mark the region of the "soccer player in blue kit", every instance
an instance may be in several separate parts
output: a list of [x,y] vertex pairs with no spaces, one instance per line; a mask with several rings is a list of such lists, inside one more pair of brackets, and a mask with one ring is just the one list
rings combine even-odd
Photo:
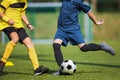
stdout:
[[[91,20],[92,20],[94,24],[98,26],[104,23],[104,20],[103,19],[99,20],[98,21],[92,12],[90,6],[84,2],[82,1],[84,0],[62,0],[62,5],[61,7],[59,16],[58,21],[58,26],[54,39],[53,43],[54,55],[57,63],[59,67],[60,67],[60,66],[64,60],[62,55],[61,46],[61,45],[66,46],[70,41],[70,44],[75,45],[77,45],[80,49],[80,50],[84,52],[91,51],[96,51],[101,50],[106,52],[112,55],[115,55],[115,51],[108,45],[104,42],[103,42],[99,44],[92,43],[86,44],[83,37],[81,32],[80,30],[80,26],[78,22],[78,16],[81,11],[82,11],[88,15]],[[58,72],[52,73],[55,75],[60,75],[62,74],[61,70],[56,71]]]

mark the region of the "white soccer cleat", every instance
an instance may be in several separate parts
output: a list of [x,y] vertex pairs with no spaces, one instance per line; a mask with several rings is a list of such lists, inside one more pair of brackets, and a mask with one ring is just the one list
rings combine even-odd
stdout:
[[108,45],[104,42],[100,44],[102,48],[102,50],[106,52],[112,54],[110,55],[115,55],[115,52],[113,48]]
[[55,76],[59,75],[62,75],[62,71],[61,70],[57,70],[59,71],[53,73],[53,75],[57,75]]

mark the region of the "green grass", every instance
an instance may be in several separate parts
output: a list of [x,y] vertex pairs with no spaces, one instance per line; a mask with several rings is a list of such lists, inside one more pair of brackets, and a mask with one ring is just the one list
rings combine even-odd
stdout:
[[118,12],[119,13],[111,12],[105,12],[101,13],[95,13],[95,15],[97,18],[98,19],[104,19],[104,24],[100,26],[95,26],[94,24],[93,29],[94,38],[100,40],[98,39],[102,40],[101,39],[105,40],[106,38],[106,40],[111,39],[109,40],[113,39],[111,40],[116,39],[116,40],[120,39],[120,32],[119,28],[120,24],[119,21],[120,23],[120,18],[118,17],[120,13]]
[[[9,59],[10,62],[11,60],[14,64],[14,66],[12,67],[5,66],[3,74],[0,76],[0,80],[119,80],[120,78],[120,53],[119,55],[120,50],[119,48],[120,42],[116,40],[117,41],[107,41],[108,44],[112,46],[115,50],[116,51],[116,55],[114,56],[112,56],[102,51],[90,52],[83,53],[75,46],[62,47],[63,53],[65,59],[70,59],[74,60],[77,64],[77,70],[75,74],[71,75],[66,75],[56,76],[52,75],[53,72],[59,69],[55,61],[52,46],[51,44],[47,45],[48,44],[44,45],[40,44],[41,45],[35,45],[39,60],[40,64],[44,65],[50,68],[50,69],[49,73],[38,76],[34,76],[33,73],[32,66],[28,56],[27,49],[22,45],[18,44],[15,48],[12,54]],[[0,48],[0,56],[1,58],[5,45],[1,45]],[[94,41],[97,43],[102,42],[100,41]]]

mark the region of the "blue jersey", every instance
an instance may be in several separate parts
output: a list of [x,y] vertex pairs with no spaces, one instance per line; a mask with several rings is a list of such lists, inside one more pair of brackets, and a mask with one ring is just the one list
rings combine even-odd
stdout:
[[62,29],[63,30],[67,30],[80,29],[80,27],[78,21],[78,16],[81,11],[86,12],[84,13],[88,13],[90,10],[90,6],[84,3],[83,0],[62,0],[62,7],[61,5],[60,13],[58,21],[58,28]]
[[78,22],[78,16],[82,10],[84,13],[88,13],[90,10],[91,9],[90,6],[83,2],[83,0],[62,0],[62,5],[60,10],[60,14],[58,20],[58,28],[55,35],[54,39],[60,39],[62,40],[62,44],[63,46],[67,46],[67,45],[70,41],[70,44],[75,45],[76,45],[80,44],[85,43],[84,39],[80,30],[80,26]]

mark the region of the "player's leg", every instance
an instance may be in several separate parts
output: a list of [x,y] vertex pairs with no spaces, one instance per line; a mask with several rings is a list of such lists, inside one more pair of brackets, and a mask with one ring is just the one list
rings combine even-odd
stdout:
[[34,45],[30,38],[30,36],[29,38],[25,30],[24,29],[20,29],[18,33],[20,38],[20,42],[21,42],[27,47],[29,55],[29,57],[33,65],[34,71],[35,76],[36,75],[45,73],[49,71],[49,69],[48,68],[43,66],[39,66],[38,58],[36,52],[35,47],[34,49]]
[[54,55],[57,63],[59,66],[61,65],[63,61],[63,57],[61,49],[62,40],[60,39],[55,39],[53,42]]
[[[66,33],[63,31],[59,29],[58,29],[54,38],[53,45],[54,53],[55,59],[59,67],[60,67],[64,59],[62,53],[61,49],[61,45],[66,46],[67,46],[68,42],[68,40],[66,40]],[[54,75],[61,75],[62,73],[60,69],[56,72],[54,73],[52,74]]]
[[111,54],[112,55],[116,54],[115,53],[113,49],[108,45],[105,43],[97,44],[93,43],[85,44],[84,38],[83,38],[81,33],[80,30],[74,30],[76,31],[71,31],[70,38],[70,42],[75,45],[78,44],[78,48],[79,47],[81,51],[85,52],[90,51],[95,51],[102,50]]
[[34,47],[32,42],[30,38],[28,37],[23,40],[23,44],[27,47],[29,55],[29,57],[33,65],[34,70],[36,70],[39,66],[38,58]]
[[78,45],[81,51],[85,52],[90,51],[94,51],[101,50],[101,46],[97,44],[92,43],[86,44],[85,43],[83,44],[84,43]]
[[58,65],[58,66],[62,66],[61,65],[64,59],[63,58],[62,52],[61,49],[61,45],[66,46],[67,46],[68,42],[68,40],[66,40],[66,38],[67,34],[62,30],[58,28],[54,37],[53,46],[54,53],[55,59]]
[[18,41],[19,39],[19,38],[16,32],[15,33],[16,30],[12,27],[8,27],[10,28],[7,28],[3,30],[7,36],[8,36],[10,40],[7,44],[5,50],[3,54],[3,56],[0,62],[0,71],[1,73],[3,69],[5,64],[7,61],[12,52],[14,47]]
[[48,68],[43,66],[39,66],[38,58],[33,44],[30,38],[28,37],[24,39],[23,42],[28,49],[30,59],[33,65],[34,71],[35,76],[36,75],[45,73],[49,71],[49,69]]
[[112,54],[110,55],[115,55],[115,53],[113,49],[111,48],[113,47],[111,47],[105,43],[98,44],[92,43],[88,43],[90,44],[83,44],[85,45],[81,44],[78,45],[81,51],[85,52],[90,51],[95,51],[102,50],[106,52]]
[[[60,39],[55,39],[53,42],[53,47],[55,59],[59,67],[60,67],[63,61],[63,57],[61,49],[62,40]],[[53,75],[61,75],[62,73],[62,72],[59,68],[59,70],[53,73]]]

